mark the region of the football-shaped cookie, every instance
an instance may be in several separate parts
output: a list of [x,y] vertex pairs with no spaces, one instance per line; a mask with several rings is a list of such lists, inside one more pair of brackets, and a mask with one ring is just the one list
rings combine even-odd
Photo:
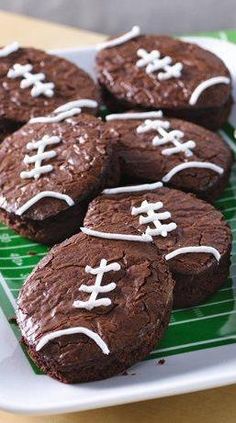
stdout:
[[17,320],[30,355],[37,365],[54,378],[67,383],[85,382],[110,377],[123,371],[136,362],[143,359],[151,351],[162,336],[168,323],[172,304],[173,282],[167,265],[162,257],[157,255],[154,245],[142,245],[138,242],[134,243],[97,239],[80,233],[52,249],[27,279],[20,293],[18,303]]
[[98,79],[103,91],[104,99],[110,110],[120,111],[125,108],[130,108],[147,110],[160,108],[168,115],[177,117],[195,122],[212,129],[220,128],[227,119],[231,106],[231,79],[229,71],[219,57],[195,44],[185,42],[172,37],[155,35],[140,35],[139,27],[135,27],[130,32],[101,45],[96,60]]
[[175,188],[194,193],[198,196],[211,202],[221,195],[228,181],[233,161],[233,156],[231,150],[220,136],[204,128],[189,122],[171,118],[164,118],[162,111],[138,113],[133,112],[108,115],[106,118],[108,126],[115,141],[116,149],[116,155],[120,163],[121,168],[122,182],[126,184],[153,182],[160,180]]
[[187,194],[177,190],[161,187],[161,182],[148,186],[122,187],[117,189],[105,190],[105,194],[98,197],[90,203],[88,211],[85,218],[83,231],[91,236],[113,239],[125,239],[131,242],[139,240],[141,244],[152,243],[157,247],[157,252],[162,254],[168,264],[176,283],[174,293],[174,307],[185,307],[197,305],[219,289],[226,280],[229,273],[231,245],[231,231],[222,214],[209,204],[191,194]]
[[[92,99],[98,101],[99,97],[98,90],[94,82],[88,74],[74,64],[64,59],[37,49],[31,48],[22,48],[16,42],[0,49],[0,140],[20,127],[32,117],[37,116],[45,115],[51,112],[59,106],[69,101],[80,99]],[[96,112],[96,108],[91,109],[87,108],[89,112]]]
[[[0,146],[0,219],[22,235],[46,244],[54,244],[79,231],[89,201],[97,195],[104,187],[109,176],[112,159],[112,149],[109,134],[103,122],[95,117],[80,112],[79,108],[64,110],[72,104],[68,103],[64,107],[63,111],[46,116],[33,119],[19,130],[4,140]],[[70,115],[70,111],[74,111],[74,115]]]

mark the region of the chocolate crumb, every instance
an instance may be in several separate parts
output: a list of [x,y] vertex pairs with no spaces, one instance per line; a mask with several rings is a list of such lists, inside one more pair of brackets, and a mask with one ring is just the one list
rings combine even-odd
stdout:
[[34,251],[28,251],[28,255],[33,256],[37,255],[38,254]]
[[16,324],[17,323],[16,318],[16,316],[10,316],[12,317],[8,318],[8,322],[11,324]]
[[120,374],[123,376],[134,376],[137,374],[135,373],[129,373],[129,372],[125,370],[125,371]]

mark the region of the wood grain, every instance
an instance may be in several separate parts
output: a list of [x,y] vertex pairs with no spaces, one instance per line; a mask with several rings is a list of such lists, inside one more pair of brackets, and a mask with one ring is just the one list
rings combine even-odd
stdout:
[[228,387],[171,397],[113,407],[78,413],[66,414],[58,416],[46,416],[42,417],[18,416],[6,413],[0,413],[0,422],[3,423],[122,423],[218,423],[235,423],[236,417],[236,405],[235,398],[236,390],[235,386],[228,386]]
[[68,27],[38,20],[33,18],[12,14],[0,11],[0,45],[3,46],[13,41],[18,41],[23,46],[32,46],[44,49],[62,48],[88,46],[104,40],[105,36],[103,35],[90,32],[83,30]]

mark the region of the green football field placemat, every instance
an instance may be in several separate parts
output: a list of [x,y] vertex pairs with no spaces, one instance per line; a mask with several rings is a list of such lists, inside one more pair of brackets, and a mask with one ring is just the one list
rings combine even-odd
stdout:
[[[232,229],[233,237],[232,262],[230,277],[222,288],[204,304],[190,309],[181,309],[173,311],[169,327],[164,338],[156,349],[149,355],[149,359],[162,357],[190,351],[236,343],[236,309],[235,305],[236,297],[236,164],[231,175],[230,182],[223,195],[215,204],[223,213]],[[20,341],[20,333],[14,319],[16,302],[19,291],[25,279],[39,261],[47,253],[48,248],[44,246],[23,238],[0,223],[0,270],[1,274],[0,281],[0,305],[15,334]],[[228,30],[203,35],[209,35],[236,43],[236,32]],[[233,135],[234,129],[232,125],[226,124],[221,133],[236,148],[235,140]],[[36,374],[40,371],[36,367],[32,366]]]

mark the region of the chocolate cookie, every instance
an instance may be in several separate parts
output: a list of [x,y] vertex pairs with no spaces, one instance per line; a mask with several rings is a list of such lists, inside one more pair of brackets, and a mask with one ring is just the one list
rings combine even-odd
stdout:
[[[90,235],[95,236],[131,240],[130,244],[135,240],[154,243],[158,250],[165,258],[176,282],[174,293],[174,307],[187,307],[199,304],[223,285],[229,273],[231,244],[231,234],[229,226],[224,220],[223,215],[212,206],[204,201],[196,198],[193,194],[187,194],[177,190],[161,187],[159,183],[148,186],[122,187],[117,189],[105,190],[105,194],[95,199],[90,205],[85,218],[83,231]],[[137,192],[140,190],[149,188],[149,192]]]
[[[0,219],[22,235],[43,243],[50,244],[60,241],[78,231],[81,224],[89,201],[99,193],[104,186],[109,175],[112,147],[109,141],[109,134],[103,122],[92,115],[79,114],[79,109],[70,108],[71,102],[63,106],[64,111],[52,114],[51,116],[34,119],[3,141],[0,147]],[[65,118],[70,115],[71,110],[78,113],[71,117]]]
[[1,131],[0,140],[20,127],[29,120],[32,116],[39,116],[48,114],[62,104],[71,100],[82,99],[87,99],[99,100],[97,87],[89,75],[77,66],[66,60],[37,49],[31,48],[20,48],[16,42],[0,50],[0,125]]
[[221,60],[212,53],[196,45],[166,36],[148,35],[140,35],[138,28],[133,28],[132,32],[125,34],[122,38],[115,39],[102,44],[96,58],[98,79],[103,91],[105,101],[110,109],[114,111],[135,108],[147,110],[161,108],[166,114],[195,122],[211,129],[216,129],[222,126],[226,121],[230,111],[232,101],[231,94],[231,79],[229,71]]
[[158,257],[154,246],[137,243],[119,242],[92,238],[80,233],[52,249],[27,279],[20,293],[18,304],[17,320],[30,355],[37,365],[51,376],[65,383],[85,382],[110,377],[123,371],[136,362],[143,359],[153,348],[162,336],[168,323],[172,304],[173,282],[167,266],[162,257]]
[[206,129],[189,122],[171,118],[163,118],[162,111],[152,111],[154,112],[113,114],[106,117],[107,123],[116,142],[116,154],[120,160],[122,180],[123,184],[135,184],[161,180],[175,188],[194,193],[198,196],[211,202],[221,195],[228,181],[233,160],[232,152],[220,136]]

